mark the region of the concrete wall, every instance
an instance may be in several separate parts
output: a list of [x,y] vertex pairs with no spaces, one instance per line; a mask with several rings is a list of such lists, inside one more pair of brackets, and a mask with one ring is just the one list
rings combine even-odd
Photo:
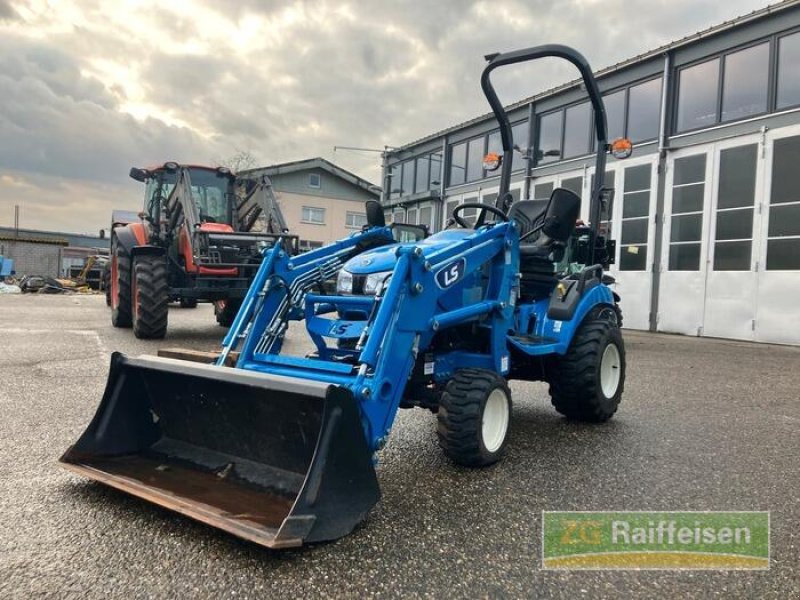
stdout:
[[[278,202],[292,234],[297,235],[303,240],[316,242],[327,243],[346,237],[358,229],[346,227],[346,212],[353,212],[361,214],[365,213],[364,203],[351,200],[345,200],[281,191],[275,191]],[[305,223],[302,219],[303,206],[325,209],[325,224]]]
[[0,253],[14,260],[14,269],[18,275],[41,275],[59,278],[61,269],[62,245],[18,240],[0,240]]

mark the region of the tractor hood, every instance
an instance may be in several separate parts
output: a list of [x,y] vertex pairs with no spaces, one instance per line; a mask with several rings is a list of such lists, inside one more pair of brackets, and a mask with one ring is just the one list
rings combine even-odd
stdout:
[[352,274],[365,275],[381,272],[392,271],[397,259],[395,252],[400,246],[413,245],[421,248],[425,257],[465,238],[475,232],[470,229],[452,229],[437,233],[425,239],[412,244],[406,243],[397,243],[380,247],[362,253],[346,262],[343,268]]

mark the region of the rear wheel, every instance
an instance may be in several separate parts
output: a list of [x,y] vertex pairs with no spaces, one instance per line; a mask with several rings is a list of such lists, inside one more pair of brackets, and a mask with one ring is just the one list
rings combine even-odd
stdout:
[[604,422],[611,418],[617,409],[623,392],[625,376],[625,351],[616,311],[610,307],[601,307],[591,312],[579,327],[566,354],[551,361],[548,370],[548,378],[552,403],[558,412],[571,419],[590,422]]
[[195,298],[180,298],[180,307],[185,308],[192,309],[198,307],[198,300]]
[[228,299],[214,302],[216,320],[220,326],[228,328],[232,325],[235,318],[241,305],[242,301],[241,299]]
[[497,462],[503,455],[507,440],[511,411],[511,396],[509,388],[504,378],[491,371],[480,369],[460,369],[447,384],[439,402],[437,434],[440,446],[448,457],[456,463],[468,466],[484,466]]
[[133,299],[133,323],[134,335],[141,339],[162,339],[166,333],[168,318],[169,289],[167,278],[167,266],[163,256],[144,255],[135,257],[134,264],[134,276],[132,293]]
[[131,327],[132,321],[131,277],[132,273],[131,257],[126,248],[118,242],[116,236],[112,241],[111,253],[110,282],[110,292],[111,322],[114,327],[123,328]]

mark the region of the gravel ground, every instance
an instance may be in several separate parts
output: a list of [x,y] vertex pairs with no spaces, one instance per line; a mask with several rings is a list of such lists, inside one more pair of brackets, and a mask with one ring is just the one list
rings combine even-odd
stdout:
[[[113,330],[102,297],[4,296],[0,304],[0,599],[40,596],[94,598],[221,597],[352,597],[375,596],[527,598],[638,597],[800,597],[800,468],[800,399],[800,349],[627,332],[628,376],[623,403],[616,418],[600,427],[571,424],[554,413],[544,384],[512,384],[515,404],[508,456],[499,464],[485,470],[468,470],[451,465],[437,448],[434,416],[423,410],[402,411],[377,469],[384,497],[357,532],[337,542],[284,552],[269,551],[73,475],[58,467],[56,458],[83,431],[101,398],[111,350],[152,355],[160,347],[214,348],[222,337],[209,306],[171,310],[168,338],[161,342],[138,342],[129,330]],[[543,572],[540,558],[541,510],[771,510],[772,569],[762,572]]]

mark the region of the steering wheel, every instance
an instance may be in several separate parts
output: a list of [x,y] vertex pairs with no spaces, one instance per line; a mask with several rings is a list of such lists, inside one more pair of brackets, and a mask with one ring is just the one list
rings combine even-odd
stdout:
[[488,212],[496,216],[502,221],[506,222],[508,219],[505,213],[496,207],[480,203],[466,203],[458,206],[453,210],[452,217],[455,222],[462,228],[471,228],[472,226],[459,216],[459,213],[466,209],[474,208],[479,211],[475,227],[476,228],[483,225],[485,213]]

